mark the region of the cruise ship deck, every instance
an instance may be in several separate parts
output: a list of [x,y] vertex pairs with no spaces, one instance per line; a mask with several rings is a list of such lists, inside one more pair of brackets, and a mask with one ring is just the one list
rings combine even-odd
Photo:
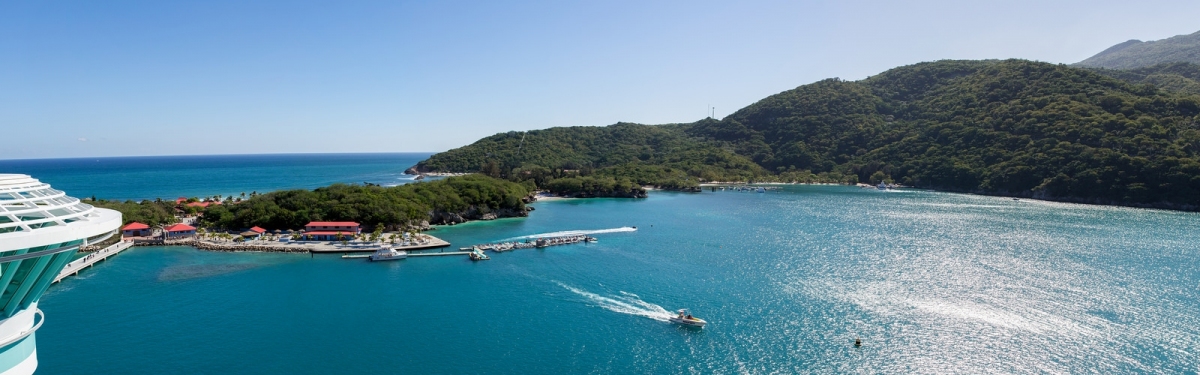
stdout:
[[80,247],[105,240],[114,235],[121,224],[121,213],[111,210],[95,208],[27,175],[15,174],[0,174],[0,287],[4,288],[0,296],[0,375],[31,374],[37,369],[35,332],[44,322],[43,313],[37,307],[38,300]]

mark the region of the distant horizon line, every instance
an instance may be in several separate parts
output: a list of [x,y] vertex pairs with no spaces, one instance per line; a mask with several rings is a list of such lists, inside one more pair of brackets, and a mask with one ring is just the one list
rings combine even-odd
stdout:
[[224,154],[186,154],[164,155],[135,155],[111,156],[60,157],[36,158],[0,159],[0,162],[11,161],[61,160],[102,159],[117,159],[171,157],[191,157],[214,156],[279,156],[302,155],[367,155],[398,154],[434,154],[441,151],[406,151],[402,152],[312,152],[308,153],[302,152],[274,153],[246,153]]

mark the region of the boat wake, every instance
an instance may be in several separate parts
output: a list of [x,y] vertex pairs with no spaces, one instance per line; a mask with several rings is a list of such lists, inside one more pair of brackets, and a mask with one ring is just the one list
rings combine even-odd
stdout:
[[507,238],[499,241],[499,242],[550,237],[561,237],[587,235],[608,233],[631,232],[637,231],[637,227],[619,227],[621,228],[616,228],[593,230],[576,230],[553,232],[530,235]]
[[558,285],[578,295],[583,297],[589,302],[607,310],[628,315],[642,316],[659,321],[666,322],[674,315],[661,306],[641,300],[636,294],[629,293],[621,291],[619,296],[604,296],[576,288],[557,281],[553,281]]

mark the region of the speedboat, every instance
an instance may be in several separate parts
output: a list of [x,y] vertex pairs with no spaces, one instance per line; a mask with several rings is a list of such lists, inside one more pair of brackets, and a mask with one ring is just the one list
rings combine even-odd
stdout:
[[599,240],[594,237],[585,237],[584,241],[587,242],[591,243],[595,243]]
[[707,322],[705,320],[695,317],[690,314],[687,309],[678,310],[678,315],[670,318],[669,319],[670,322],[687,326],[701,328],[705,326]]
[[372,261],[381,261],[405,259],[408,255],[406,251],[399,250],[389,247],[383,247],[370,255],[369,259]]

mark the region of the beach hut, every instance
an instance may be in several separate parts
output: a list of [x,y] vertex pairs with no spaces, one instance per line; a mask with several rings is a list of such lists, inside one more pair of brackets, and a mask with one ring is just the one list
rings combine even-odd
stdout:
[[122,228],[122,237],[145,237],[150,236],[151,231],[149,225],[138,222],[132,222]]
[[174,224],[163,229],[165,230],[165,239],[176,239],[192,237],[196,235],[196,228],[185,224],[179,223],[181,224]]

